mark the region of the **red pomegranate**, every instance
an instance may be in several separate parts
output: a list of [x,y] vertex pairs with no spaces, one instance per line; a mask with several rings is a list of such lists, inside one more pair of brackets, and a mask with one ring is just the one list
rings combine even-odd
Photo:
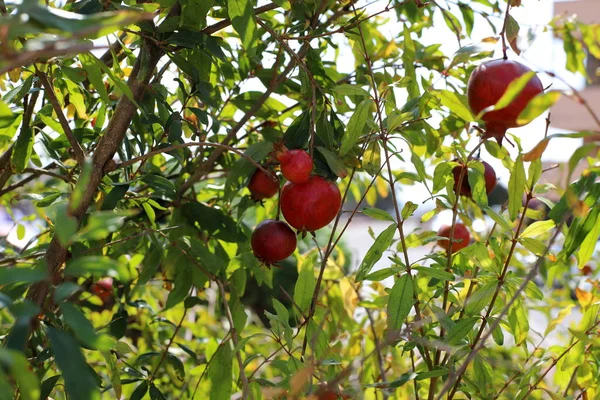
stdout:
[[[477,67],[471,75],[468,83],[467,92],[469,105],[473,113],[477,115],[486,108],[495,105],[502,96],[511,82],[532,70],[515,61],[501,59],[486,62]],[[507,129],[521,126],[517,121],[518,117],[532,99],[543,92],[543,86],[538,76],[534,75],[515,99],[505,108],[484,113],[482,118],[485,123],[488,137],[494,137],[500,145]]]
[[[454,241],[451,246],[449,240],[438,240],[438,245],[447,251],[451,248],[450,252],[458,251],[468,246],[470,241],[470,234],[468,230],[464,225],[460,223],[456,223],[454,231]],[[438,230],[437,235],[441,237],[450,238],[451,226],[445,225]]]
[[335,183],[319,176],[313,175],[306,183],[297,183],[287,182],[283,187],[280,198],[281,210],[288,223],[293,227],[301,231],[315,231],[325,226],[335,218],[341,207],[341,194]]
[[113,278],[107,277],[108,278],[103,278],[92,284],[90,287],[91,292],[101,298],[105,302],[112,296],[113,288]]
[[283,260],[290,256],[295,250],[297,242],[296,236],[292,229],[283,221],[275,220],[265,220],[256,227],[251,238],[251,245],[255,256],[262,262],[267,265],[271,265],[275,263]]
[[[248,185],[248,189],[250,190],[252,200],[259,201],[268,198],[272,197],[278,192],[279,186],[278,182],[274,181],[273,179],[260,169],[256,169],[256,170],[250,181]],[[274,172],[272,176],[275,176]]]
[[[452,172],[453,172],[455,184],[454,185],[454,190],[461,195],[469,197],[473,196],[472,195],[471,188],[468,179],[468,171],[465,170],[460,191],[458,191],[458,184],[462,170],[466,167],[461,162],[461,165],[454,167]],[[484,178],[485,182],[486,192],[488,195],[494,189],[497,183],[497,178],[494,170],[486,161],[478,160],[483,164],[484,168]]]
[[281,171],[284,177],[289,181],[295,183],[303,183],[309,180],[313,167],[313,162],[309,154],[302,150],[286,150],[277,152],[275,156],[280,163]]

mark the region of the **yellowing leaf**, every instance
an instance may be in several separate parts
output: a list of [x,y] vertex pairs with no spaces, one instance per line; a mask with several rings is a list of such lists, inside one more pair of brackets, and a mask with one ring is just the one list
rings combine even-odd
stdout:
[[539,159],[548,146],[550,139],[546,138],[541,141],[531,150],[523,156],[523,161],[528,162],[530,162]]
[[559,325],[567,316],[571,314],[571,310],[576,305],[572,304],[569,304],[569,305],[560,311],[556,318],[551,321],[548,326],[545,332],[544,336],[546,336],[555,329],[555,327]]

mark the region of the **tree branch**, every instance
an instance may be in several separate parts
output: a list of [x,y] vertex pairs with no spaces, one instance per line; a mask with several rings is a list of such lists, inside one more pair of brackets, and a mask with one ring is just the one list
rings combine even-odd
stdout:
[[77,162],[82,166],[87,156],[80,144],[75,137],[63,112],[62,107],[57,98],[54,92],[54,90],[45,73],[41,71],[39,71],[36,66],[36,75],[38,76],[48,98],[54,110],[66,136],[74,152]]

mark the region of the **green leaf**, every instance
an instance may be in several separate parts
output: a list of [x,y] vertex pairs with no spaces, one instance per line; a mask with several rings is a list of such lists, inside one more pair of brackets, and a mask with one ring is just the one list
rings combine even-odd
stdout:
[[399,266],[395,266],[397,267],[385,268],[372,272],[364,278],[364,280],[375,281],[380,281],[403,271],[403,268]]
[[295,149],[304,148],[310,136],[311,113],[309,109],[298,116],[287,129],[283,137],[283,141],[286,147],[290,149]]
[[196,226],[199,230],[203,231],[216,238],[228,242],[239,242],[247,239],[240,231],[235,221],[228,215],[224,213],[221,209],[214,207],[210,207],[198,202],[189,202],[181,206],[182,214],[192,226]]
[[585,65],[586,52],[584,50],[578,32],[576,37],[573,35],[572,30],[576,30],[572,23],[568,21],[565,25],[562,31],[563,45],[567,58],[566,67],[568,71],[575,73],[580,72],[583,76],[587,76]]
[[103,256],[86,256],[70,260],[64,270],[64,274],[73,276],[78,275],[92,274],[97,277],[113,277],[119,280],[125,281],[129,279],[129,273],[127,267],[116,260]]
[[327,164],[334,174],[341,178],[345,178],[348,174],[347,169],[344,163],[332,152],[321,146],[317,146],[317,150],[326,158]]
[[399,330],[407,317],[414,303],[414,299],[413,297],[414,291],[412,279],[411,275],[407,273],[397,280],[391,290],[388,301],[387,310],[388,315],[387,320],[388,328],[392,330]]
[[449,109],[453,114],[467,122],[474,122],[475,118],[471,112],[469,108],[466,96],[459,94],[453,91],[444,90],[440,90],[435,92],[443,105]]
[[[309,310],[312,297],[316,284],[314,268],[314,261],[312,257],[306,257],[300,266],[299,275],[294,288],[294,301],[301,311],[305,313]],[[299,311],[295,308],[296,312]]]
[[412,33],[407,24],[404,24],[403,35],[404,41],[403,43],[404,47],[402,55],[402,60],[406,78],[410,78],[410,82],[407,87],[409,99],[418,99],[420,96],[419,87],[415,67],[415,60],[417,59],[416,50],[416,46],[411,36]]
[[48,277],[48,272],[45,266],[40,263],[40,265],[33,268],[15,267],[6,267],[0,268],[0,285],[5,285],[15,283],[32,283],[44,280]]
[[211,359],[208,369],[208,376],[211,383],[211,387],[209,397],[210,400],[230,400],[232,389],[233,368],[232,367],[233,354],[229,342],[221,344]]
[[401,214],[402,219],[405,220],[412,216],[417,209],[418,205],[411,202],[412,201],[407,201],[403,207]]
[[34,137],[33,130],[28,126],[22,126],[21,131],[18,137],[13,150],[11,159],[11,163],[13,167],[17,173],[21,173],[28,166],[32,153],[33,149]]
[[343,136],[339,154],[342,156],[349,152],[356,143],[363,132],[373,104],[372,100],[370,98],[364,100],[356,106],[356,108],[348,123],[345,135]]
[[521,238],[533,237],[538,236],[546,232],[555,227],[555,222],[552,220],[546,220],[544,221],[537,221],[528,226],[520,235]]
[[250,0],[228,0],[227,5],[228,15],[232,22],[233,27],[239,35],[242,41],[243,47],[248,51],[256,46],[259,37],[258,34],[258,30],[253,7],[253,2]]
[[527,338],[529,330],[529,318],[528,313],[523,304],[521,300],[517,300],[513,305],[509,311],[508,316],[508,321],[514,336],[515,342],[517,346],[522,344]]
[[40,400],[47,399],[51,394],[58,381],[61,377],[61,375],[54,375],[44,380],[41,385],[39,398]]
[[444,281],[452,281],[456,278],[453,274],[446,271],[440,268],[437,268],[433,266],[416,266],[411,269],[418,271],[422,273],[422,275],[429,276]]
[[[14,379],[19,388],[19,399],[28,400],[38,400],[41,392],[38,379],[32,370],[29,363],[22,353],[12,350],[2,348],[0,351],[0,361],[6,368],[10,368],[11,380]],[[0,396],[5,396],[6,399],[14,397],[12,395],[4,391]]]
[[523,196],[525,188],[526,179],[522,156],[523,155],[519,155],[516,160],[511,174],[509,180],[508,186],[509,204],[508,206],[510,218],[513,222],[519,216],[519,212],[522,206]]
[[166,400],[166,398],[163,394],[154,384],[153,382],[152,384],[151,382],[149,391],[150,397],[151,400]]
[[508,231],[512,229],[510,224],[503,215],[500,214],[488,206],[483,207],[483,208],[486,214],[495,222],[505,231]]
[[527,104],[526,108],[522,111],[517,119],[517,123],[520,125],[525,125],[529,123],[539,116],[547,110],[558,101],[561,96],[561,93],[557,91],[550,91],[545,93],[540,94],[535,97]]
[[192,267],[185,263],[178,263],[176,266],[177,270],[174,284],[175,286],[173,290],[169,293],[165,307],[165,309],[171,308],[183,301],[190,291],[193,282],[192,279],[193,274]]
[[16,117],[15,115],[4,101],[0,100],[0,128],[6,128],[13,124],[15,121]]
[[474,13],[472,8],[468,5],[461,3],[459,3],[459,7],[465,23],[467,35],[470,37],[472,33],[474,24]]
[[117,399],[121,398],[122,393],[122,389],[119,369],[117,365],[117,355],[109,351],[103,351],[101,352],[106,362],[108,370],[107,370],[110,381],[112,385],[113,390]]
[[395,223],[387,227],[377,238],[366,254],[359,268],[356,278],[356,282],[361,282],[371,270],[375,264],[380,260],[383,255],[383,252],[387,250],[391,246],[397,227]]
[[492,369],[488,362],[479,354],[477,354],[474,361],[473,366],[475,373],[475,380],[478,388],[483,399],[484,398],[489,398],[489,392],[493,385]]
[[113,342],[109,340],[103,340],[96,332],[92,324],[77,307],[70,303],[61,303],[61,309],[65,322],[73,331],[78,338],[90,348],[108,351]]
[[484,285],[479,287],[467,301],[465,308],[465,313],[469,315],[479,314],[489,303],[496,289],[497,283],[496,281],[490,281]]
[[529,71],[511,82],[510,83],[502,96],[495,105],[494,108],[495,110],[499,110],[504,108],[510,105],[521,93],[527,84],[535,75],[535,71]]
[[147,394],[148,390],[148,382],[149,381],[145,380],[138,385],[132,394],[130,398],[130,400],[142,400],[145,395]]
[[101,61],[96,58],[95,56],[90,53],[82,53],[79,57],[81,63],[87,74],[88,79],[94,86],[101,99],[108,104],[110,101],[106,88],[103,81],[102,71],[102,67],[100,65]]
[[61,371],[65,382],[66,391],[69,396],[74,399],[89,400],[100,400],[100,394],[96,386],[95,378],[91,375],[89,366],[86,361],[76,341],[67,333],[52,327],[47,327],[47,333],[50,340],[50,344],[56,364]]
[[446,340],[450,345],[455,345],[459,344],[462,340],[466,339],[468,334],[469,334],[479,319],[478,317],[472,317],[470,318],[466,318],[459,321],[449,330],[447,335]]
[[532,252],[534,254],[538,256],[545,254],[546,250],[546,244],[543,242],[539,240],[530,238],[519,238],[519,242],[528,250]]
[[593,227],[585,237],[577,253],[578,266],[580,269],[584,267],[592,257],[596,248],[597,242],[600,235],[600,214],[599,214]]
[[337,94],[347,96],[364,96],[368,97],[370,96],[369,92],[359,86],[355,85],[346,84],[342,84],[334,87],[333,89]]
[[394,218],[387,212],[381,209],[375,208],[364,208],[362,211],[363,214],[377,220],[395,222]]

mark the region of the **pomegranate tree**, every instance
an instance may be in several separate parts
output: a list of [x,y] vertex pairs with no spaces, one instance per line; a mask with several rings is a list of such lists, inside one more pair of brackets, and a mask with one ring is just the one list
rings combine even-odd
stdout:
[[290,227],[285,222],[277,220],[264,220],[255,229],[251,238],[251,245],[255,256],[262,262],[267,265],[271,265],[283,260],[290,256],[295,250],[297,243],[296,235]]
[[335,183],[317,175],[313,175],[307,182],[299,183],[287,182],[282,189],[280,200],[281,208],[282,213],[289,224],[300,231],[314,231],[324,227],[332,221],[340,210],[341,204],[341,195],[339,190]]
[[[277,181],[273,180],[273,178],[260,169],[256,169],[255,173],[250,180],[248,187],[251,193],[251,198],[256,201],[260,201],[264,199],[273,197],[278,191],[279,185]],[[273,172],[272,174],[274,177],[275,175]]]
[[313,162],[309,154],[302,150],[297,149],[289,150],[282,146],[282,149],[276,152],[275,157],[280,163],[281,172],[288,181],[295,183],[303,183],[309,180],[313,167]]
[[[531,72],[530,68],[515,61],[501,59],[486,62],[477,67],[472,73],[468,82],[467,92],[469,105],[473,113],[477,115],[485,109],[494,105],[498,102],[512,82],[525,74]],[[543,92],[543,86],[538,76],[534,75],[528,82],[523,89],[508,106],[497,110],[486,112],[481,117],[485,124],[488,137],[494,137],[501,145],[507,129],[522,126],[518,121],[518,117],[532,99]]]
[[[460,223],[456,223],[454,230],[453,243],[451,244],[449,240],[441,239],[437,241],[438,245],[447,251],[451,253],[458,251],[468,246],[470,241],[470,235],[469,231],[466,226]],[[439,229],[437,236],[446,238],[450,239],[451,230],[451,226],[445,225]]]
[[[467,167],[461,163],[462,164],[453,168],[454,182],[455,182],[454,187],[455,192],[459,194],[464,196],[471,197],[472,195],[471,187],[468,180],[468,171],[464,171],[464,175],[462,181],[462,183],[459,190],[458,186],[460,178],[462,171]],[[486,161],[478,160],[483,164],[484,168],[484,176],[486,192],[488,195],[494,189],[497,183],[497,179],[496,174],[493,168]]]

